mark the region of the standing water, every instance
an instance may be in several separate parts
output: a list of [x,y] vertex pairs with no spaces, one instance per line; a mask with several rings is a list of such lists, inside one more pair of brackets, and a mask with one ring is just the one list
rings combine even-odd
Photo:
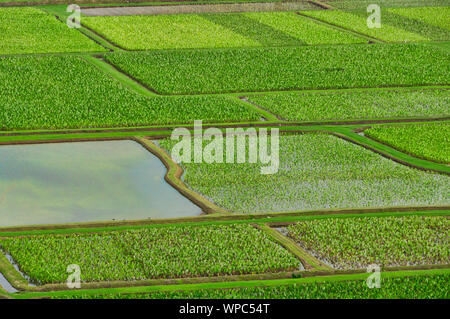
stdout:
[[79,222],[157,218],[166,218],[199,215],[202,210],[165,182],[164,177],[166,169],[160,160],[137,143],[132,141],[109,141],[107,142],[88,142],[0,146],[0,226],[69,223]]

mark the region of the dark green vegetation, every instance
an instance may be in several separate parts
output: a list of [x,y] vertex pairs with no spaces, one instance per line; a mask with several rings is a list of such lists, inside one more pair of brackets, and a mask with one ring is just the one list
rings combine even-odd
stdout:
[[106,51],[103,47],[81,34],[78,30],[69,28],[63,23],[59,21],[55,17],[35,8],[0,8],[0,32],[1,36],[0,45],[0,55],[5,54],[39,53],[56,52],[75,52],[98,51]]
[[41,129],[75,128],[131,126],[172,123],[191,123],[195,119],[203,119],[207,121],[232,121],[257,120],[261,118],[259,114],[242,104],[239,100],[226,97],[159,97],[149,98],[134,93],[122,86],[120,82],[110,77],[80,57],[70,56],[48,56],[40,57],[0,58],[0,129]]
[[377,140],[390,145],[402,151],[421,158],[444,163],[450,163],[450,126],[447,122],[443,124],[428,124],[401,126],[389,126],[373,128],[365,131],[366,135]]
[[450,72],[448,72],[448,61],[450,54],[434,47],[417,44],[409,45],[369,45],[325,46],[290,48],[202,50],[198,51],[185,50],[177,51],[159,51],[140,53],[119,53],[106,55],[107,60],[155,90],[163,94],[180,94],[199,93],[282,90],[339,88],[441,84],[450,83]]
[[81,269],[82,282],[118,280],[134,280],[156,278],[167,278],[209,276],[256,273],[298,269],[300,265],[299,260],[270,239],[266,234],[249,225],[240,225],[189,227],[173,227],[93,234],[58,236],[38,236],[7,239],[0,241],[0,247],[11,255],[22,271],[33,280],[42,284],[65,282],[67,277],[66,268],[68,264],[78,264]]
[[62,299],[66,298],[81,299],[204,299],[250,299],[254,298],[259,299],[367,299],[445,299],[449,298],[449,292],[447,288],[448,281],[450,280],[450,275],[446,274],[445,275],[423,276],[392,278],[381,279],[381,288],[377,289],[376,288],[370,289],[364,280],[352,281],[329,282],[287,285],[270,287],[236,288],[238,289],[205,289],[190,291],[158,292],[143,294],[118,294],[96,295],[58,296],[53,298]]
[[442,264],[448,263],[450,256],[450,245],[449,238],[450,220],[446,217],[432,217],[413,216],[409,217],[362,218],[318,220],[301,222],[287,227],[287,235],[292,238],[308,251],[312,251],[314,255],[339,269],[354,269],[365,268],[371,264],[376,264],[386,266],[413,265]]
[[391,118],[424,117],[442,117],[450,114],[450,90],[420,90],[418,91],[382,91],[340,92],[298,93],[285,93],[249,96],[249,100],[277,115],[287,120],[298,121],[348,120],[361,120]]

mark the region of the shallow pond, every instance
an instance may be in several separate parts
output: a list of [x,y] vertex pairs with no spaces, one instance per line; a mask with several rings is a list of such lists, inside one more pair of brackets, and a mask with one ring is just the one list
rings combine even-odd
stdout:
[[199,215],[202,210],[165,182],[164,177],[167,169],[158,158],[134,141],[108,141],[106,142],[88,142],[24,145],[0,146],[0,226],[67,223],[79,222],[177,217]]

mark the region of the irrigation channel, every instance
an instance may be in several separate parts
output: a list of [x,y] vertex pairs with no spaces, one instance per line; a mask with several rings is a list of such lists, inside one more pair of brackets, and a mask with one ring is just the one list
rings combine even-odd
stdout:
[[203,210],[181,194],[164,180],[166,169],[160,159],[133,140],[116,141],[86,142],[27,145],[14,145],[0,146],[0,165],[2,172],[0,179],[0,211],[1,219],[0,226],[10,226],[116,220],[125,220],[156,218],[170,218],[200,215]]
[[19,291],[13,287],[6,279],[0,271],[0,288],[3,288],[6,292],[11,293],[15,293]]

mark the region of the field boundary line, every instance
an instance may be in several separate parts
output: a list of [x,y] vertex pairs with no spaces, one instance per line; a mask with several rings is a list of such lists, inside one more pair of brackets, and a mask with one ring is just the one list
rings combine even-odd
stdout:
[[[91,34],[90,34],[89,30],[83,30],[84,28],[82,25],[81,28],[78,28],[77,31],[79,31],[81,34],[105,49],[105,52],[111,51],[115,51],[110,47],[109,43],[103,43],[100,38],[99,40],[95,33]],[[40,10],[50,15],[53,15],[56,19],[58,21],[61,23],[65,23],[58,15],[50,13],[40,8]]]
[[159,158],[165,166],[167,170],[164,179],[181,194],[203,210],[206,214],[223,213],[228,213],[228,211],[205,198],[201,194],[189,189],[181,179],[183,172],[182,167],[173,161],[169,154],[164,150],[156,145],[148,139],[137,137],[133,139],[150,152]]
[[250,108],[255,110],[263,115],[267,120],[272,121],[286,121],[283,119],[274,113],[273,113],[269,111],[257,104],[247,99],[247,97],[241,96],[237,98],[240,101],[245,105]]
[[241,215],[232,213],[203,215],[198,216],[167,219],[116,221],[70,224],[39,225],[23,226],[0,227],[0,238],[31,236],[47,235],[92,233],[108,231],[116,231],[148,228],[171,227],[197,226],[210,225],[220,225],[246,223],[278,223],[293,222],[316,219],[339,218],[368,218],[406,216],[416,215],[427,216],[446,216],[450,215],[450,206],[427,207],[379,208],[353,210],[348,210],[291,212],[276,212],[260,214],[253,214]]
[[376,141],[360,135],[348,129],[342,128],[337,128],[331,133],[334,135],[347,141],[365,148],[379,154],[384,157],[406,166],[425,171],[429,171],[436,172],[441,174],[450,175],[450,168],[449,166],[417,158],[399,151],[389,146],[379,143]]
[[96,31],[82,23],[80,23],[81,27],[82,30],[83,28],[86,32],[85,34],[87,37],[89,33],[91,37],[94,37],[101,41],[103,46],[107,46],[109,50],[113,52],[116,52],[129,51],[115,43]]
[[[279,120],[275,121],[235,122],[206,122],[202,125],[204,129],[215,127],[223,129],[230,128],[248,127],[261,128],[273,128],[280,127],[291,130],[291,128],[298,128],[306,131],[305,128],[311,129],[322,130],[340,126],[349,127],[362,130],[367,128],[367,125],[383,126],[393,124],[413,125],[417,123],[429,123],[433,122],[440,123],[450,123],[450,117],[441,117],[435,118],[431,117],[429,118],[403,118],[363,120],[347,120],[337,121],[333,120],[319,121],[306,121],[302,122],[287,120],[283,121]],[[194,130],[194,125],[190,124],[156,124],[152,126],[124,127],[118,127],[66,129],[54,129],[20,130],[0,131],[0,143],[7,142],[9,136],[13,142],[15,137],[38,136],[53,135],[58,137],[70,134],[74,135],[91,134],[102,134],[107,137],[111,137],[121,133],[125,136],[144,135],[152,135],[159,132],[161,136],[170,135],[172,130],[178,127],[186,128],[190,130]]]
[[117,68],[111,64],[107,62],[101,57],[96,57],[88,55],[89,56],[82,56],[82,58],[110,77],[119,82],[122,86],[126,88],[132,92],[147,97],[156,97],[159,95],[154,92],[141,83],[127,74],[121,71]]
[[289,238],[285,236],[277,230],[271,227],[266,224],[255,224],[254,226],[265,233],[276,242],[298,258],[301,262],[304,267],[308,270],[323,271],[333,271],[334,269],[326,265],[303,249],[299,245]]
[[[124,7],[155,6],[167,5],[171,6],[176,5],[188,5],[186,4],[195,5],[222,4],[233,3],[255,3],[262,2],[259,0],[244,0],[238,1],[216,0],[207,1],[199,0],[201,1],[189,0],[160,0],[153,2],[150,0],[132,0],[130,4],[126,3],[118,3],[117,0],[78,0],[77,2],[83,10],[83,8]],[[0,2],[0,7],[5,7],[18,6],[16,7],[31,6],[56,5],[68,5],[67,1],[61,0],[41,0],[37,1],[10,1]],[[279,0],[271,0],[274,2],[283,2]]]
[[332,6],[328,4],[318,0],[309,0],[306,2],[308,2],[321,8],[327,10],[334,10],[336,9]]
[[[139,286],[129,287],[103,288],[92,289],[70,290],[53,291],[43,292],[33,292],[19,293],[12,295],[15,298],[20,299],[42,297],[72,296],[82,294],[90,295],[99,294],[113,294],[122,293],[126,294],[160,292],[183,291],[190,291],[204,289],[224,289],[241,288],[262,287],[286,285],[315,283],[320,282],[334,282],[356,280],[366,280],[370,274],[364,273],[342,274],[305,277],[301,278],[290,278],[259,280],[216,282],[170,285]],[[445,275],[450,273],[450,268],[443,268],[439,269],[411,270],[388,271],[382,273],[382,278],[389,278],[438,275]]]
[[173,95],[165,95],[158,92],[158,91],[151,87],[145,84],[130,74],[126,72],[119,67],[111,63],[106,59],[102,57],[101,61],[106,64],[108,65],[117,72],[121,73],[123,76],[127,77],[134,82],[144,88],[151,93],[152,93],[152,96],[169,97]]
[[360,92],[384,90],[395,90],[399,91],[404,90],[408,90],[412,91],[416,90],[435,89],[449,89],[449,83],[434,83],[432,84],[403,84],[405,85],[397,84],[374,87],[366,86],[368,87],[348,87],[340,88],[336,87],[316,88],[305,88],[277,89],[279,88],[273,89],[257,91],[246,91],[238,90],[218,92],[217,91],[213,92],[173,93],[157,93],[162,96],[197,96],[220,95],[239,96],[260,95],[295,93],[329,93],[352,92]]
[[376,38],[360,32],[353,30],[349,28],[340,26],[336,24],[314,17],[309,16],[300,12],[296,12],[297,15],[307,18],[318,23],[318,22],[345,33],[351,34],[359,38],[363,39],[368,40],[369,44],[372,43],[387,43],[386,41]]
[[195,95],[219,95],[242,96],[249,98],[253,96],[275,95],[282,94],[327,94],[352,93],[361,93],[375,91],[396,91],[400,92],[405,91],[419,91],[436,89],[437,90],[449,90],[450,88],[449,84],[423,84],[421,85],[395,85],[389,86],[367,87],[341,88],[327,88],[305,89],[291,89],[281,90],[257,91],[236,92],[222,93],[201,93]]

